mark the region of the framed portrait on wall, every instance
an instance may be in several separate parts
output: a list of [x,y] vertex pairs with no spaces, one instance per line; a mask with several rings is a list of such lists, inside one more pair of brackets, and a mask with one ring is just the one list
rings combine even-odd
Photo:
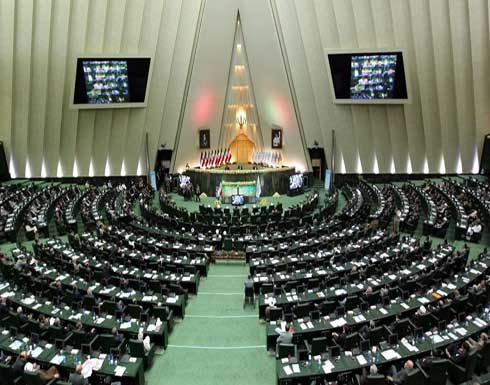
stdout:
[[271,147],[274,149],[282,149],[283,141],[283,130],[278,128],[272,128],[271,133]]
[[203,129],[199,130],[199,148],[202,149],[209,149],[210,147],[210,130],[208,129]]

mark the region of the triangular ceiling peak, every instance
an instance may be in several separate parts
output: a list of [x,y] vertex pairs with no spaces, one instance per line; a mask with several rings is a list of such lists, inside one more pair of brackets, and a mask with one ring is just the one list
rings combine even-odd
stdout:
[[223,116],[220,132],[219,147],[228,147],[233,140],[237,137],[241,130],[255,145],[255,149],[259,150],[263,148],[263,139],[257,112],[257,109],[250,68],[246,48],[240,17],[239,11],[237,17],[227,85]]

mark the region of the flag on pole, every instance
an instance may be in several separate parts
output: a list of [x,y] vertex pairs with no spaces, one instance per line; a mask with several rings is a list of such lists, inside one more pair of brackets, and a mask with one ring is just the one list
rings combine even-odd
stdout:
[[261,195],[261,187],[260,180],[259,176],[257,176],[256,187],[256,198],[259,199]]
[[212,154],[210,150],[207,155],[206,164],[206,165],[204,166],[209,167],[210,163],[211,155]]
[[216,190],[216,199],[220,199],[222,191],[222,186],[221,181],[220,183]]
[[224,154],[223,149],[220,149],[219,155],[217,163],[218,168],[219,167],[221,167]]
[[226,149],[223,149],[222,151],[222,155],[220,163],[220,167],[221,166],[225,163],[226,157]]

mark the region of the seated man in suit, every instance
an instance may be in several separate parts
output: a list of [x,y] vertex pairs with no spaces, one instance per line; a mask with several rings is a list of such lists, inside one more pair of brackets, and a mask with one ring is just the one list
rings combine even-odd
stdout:
[[11,368],[12,373],[14,377],[16,377],[21,376],[24,371],[24,368],[26,364],[28,358],[28,354],[27,351],[22,351],[17,358]]
[[391,366],[390,371],[388,376],[386,377],[389,382],[396,385],[400,385],[403,384],[407,376],[411,369],[413,369],[414,365],[413,361],[409,360],[407,360],[401,370],[397,371],[395,365]]
[[369,339],[370,331],[376,327],[375,321],[374,320],[370,320],[369,324],[365,324],[361,327],[359,331],[359,335],[366,340]]
[[449,347],[445,349],[445,352],[448,358],[457,365],[464,366],[465,361],[470,349],[470,344],[466,341],[464,341],[459,347],[455,344],[450,345]]
[[346,336],[350,333],[350,329],[348,325],[347,324],[342,327],[342,331],[340,333],[334,332],[332,333],[332,337],[335,343],[336,343],[340,346],[343,347],[345,340]]
[[70,373],[69,378],[69,382],[73,385],[88,385],[88,380],[84,378],[83,377],[81,373],[82,371],[82,366],[81,364],[77,364],[74,373]]
[[280,328],[276,328],[275,330],[279,335],[276,341],[276,353],[277,355],[279,345],[282,344],[292,344],[292,342],[294,331],[292,324],[288,325],[286,325],[286,331],[284,331]]
[[116,327],[113,327],[112,330],[112,334],[114,338],[114,340],[118,343],[119,343],[124,340],[124,336],[120,334],[119,333]]
[[3,296],[0,301],[0,319],[1,319],[9,315],[9,307],[7,304],[7,298],[3,298]]

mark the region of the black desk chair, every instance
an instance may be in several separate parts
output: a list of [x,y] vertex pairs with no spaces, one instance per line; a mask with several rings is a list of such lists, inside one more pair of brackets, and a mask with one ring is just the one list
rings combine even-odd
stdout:
[[342,344],[344,350],[351,351],[355,348],[359,346],[359,336],[358,332],[354,332],[347,335],[346,335]]
[[422,327],[424,332],[428,331],[436,325],[437,325],[438,319],[431,313],[427,313],[420,316],[418,317],[420,318],[415,319],[415,323],[420,327]]
[[423,374],[425,379],[424,384],[429,385],[446,385],[448,375],[447,371],[448,365],[448,359],[439,359],[437,360],[433,360],[430,367],[427,371],[423,370],[419,367]]
[[279,359],[291,357],[296,359],[298,358],[297,345],[295,344],[278,344],[277,347],[277,358]]
[[448,371],[450,379],[453,383],[458,384],[467,381],[471,380],[474,374],[477,363],[478,358],[477,351],[473,349],[467,356],[463,366],[458,365],[451,361],[449,361]]
[[[366,381],[363,385],[386,385],[386,379],[384,375],[376,374],[378,375],[369,375],[366,377]],[[361,378],[360,374],[355,376],[355,381],[356,385],[360,385],[361,383]]]
[[152,314],[155,318],[159,318],[163,321],[167,321],[169,332],[173,331],[174,321],[173,311],[168,308],[169,307],[163,306],[157,306],[152,309]]
[[21,377],[15,378],[13,374],[9,365],[1,363],[0,366],[0,384],[11,385],[15,385],[21,383]]
[[52,385],[56,383],[57,379],[53,379],[46,383],[40,378],[39,374],[36,373],[24,372],[22,376],[22,381],[23,381],[25,385]]
[[409,319],[405,318],[406,319],[401,319],[396,321],[395,324],[394,331],[399,337],[400,338],[406,337],[406,336],[411,334],[412,332],[412,326]]
[[483,348],[478,354],[478,363],[477,367],[480,373],[481,372],[488,372],[488,368],[490,365],[490,344],[487,343]]
[[142,309],[139,305],[131,304],[130,304],[126,306],[125,311],[128,315],[132,317],[132,318],[139,319],[141,314],[143,310]]
[[152,364],[156,348],[155,344],[153,343],[150,344],[150,348],[149,352],[145,351],[143,341],[135,340],[131,339],[128,341],[128,345],[131,355],[132,356],[143,359],[145,369],[149,368]]
[[311,308],[309,303],[304,303],[306,304],[298,304],[294,309],[294,311],[293,311],[296,317],[296,318],[300,318],[309,317],[310,312]]
[[419,385],[423,384],[425,379],[423,373],[420,369],[416,368],[416,369],[411,370],[407,375],[403,384],[406,385]]
[[358,307],[359,305],[359,297],[357,296],[349,296],[346,298],[345,305],[346,310],[352,310]]
[[260,292],[262,295],[272,293],[274,292],[274,285],[269,283],[264,283],[261,287]]
[[320,311],[318,310],[314,310],[310,311],[310,312],[309,316],[311,320],[320,320],[321,316]]
[[271,308],[270,311],[269,316],[269,320],[272,321],[277,321],[282,319],[283,317],[283,309],[281,308]]
[[387,336],[389,333],[385,326],[383,325],[384,326],[380,326],[370,329],[369,334],[370,345],[372,346],[376,346],[380,344],[380,342],[386,340]]
[[305,344],[309,354],[313,357],[327,352],[328,350],[328,342],[326,337],[316,337],[311,340],[311,343],[305,340]]
[[116,303],[113,301],[109,301],[107,300],[103,302],[101,306],[101,311],[111,315],[115,315],[115,314],[117,307]]

